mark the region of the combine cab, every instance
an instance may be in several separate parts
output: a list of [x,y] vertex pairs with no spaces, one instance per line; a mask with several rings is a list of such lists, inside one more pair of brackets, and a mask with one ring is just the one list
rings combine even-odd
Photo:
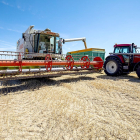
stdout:
[[105,73],[110,76],[117,76],[121,75],[128,74],[133,71],[136,71],[137,74],[140,79],[140,54],[137,49],[139,48],[133,43],[131,44],[115,44],[114,47],[114,52],[112,53],[107,57],[106,58],[104,65]]
[[31,26],[25,31],[26,32],[22,34],[22,38],[18,40],[17,45],[17,52],[24,53],[28,54],[26,56],[26,58],[24,54],[22,59],[26,59],[41,60],[45,59],[46,54],[48,53],[52,54],[52,59],[58,58],[56,59],[61,59],[62,49],[62,40],[59,35],[58,33],[53,32],[52,33],[50,29],[42,30],[36,30],[32,28],[35,26]]

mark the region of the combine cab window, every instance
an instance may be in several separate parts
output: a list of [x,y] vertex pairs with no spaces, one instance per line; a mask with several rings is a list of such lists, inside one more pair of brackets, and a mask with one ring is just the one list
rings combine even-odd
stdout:
[[56,53],[59,53],[59,49],[58,45],[59,41],[59,37],[56,37]]
[[57,37],[56,38],[56,53],[61,54],[62,54],[62,42],[61,38]]
[[55,51],[54,38],[53,36],[49,35],[40,34],[39,42],[38,53],[54,53]]

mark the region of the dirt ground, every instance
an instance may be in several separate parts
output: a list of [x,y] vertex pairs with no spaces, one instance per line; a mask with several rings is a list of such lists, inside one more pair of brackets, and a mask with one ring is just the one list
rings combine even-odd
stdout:
[[0,140],[32,140],[36,139],[49,140],[118,140],[140,140],[140,79],[138,79],[135,73],[133,73],[127,76],[115,77],[111,77],[107,76],[102,72],[101,74],[97,74],[97,73],[79,76],[64,76],[56,78],[46,79],[25,80],[17,81],[5,82],[1,85],[0,102]]

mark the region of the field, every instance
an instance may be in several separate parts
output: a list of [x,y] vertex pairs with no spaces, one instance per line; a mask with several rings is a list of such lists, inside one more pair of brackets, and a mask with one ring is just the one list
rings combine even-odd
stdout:
[[26,80],[6,82],[3,83],[0,90],[0,140],[6,139],[7,140],[32,140],[36,139],[51,140],[110,140],[140,140],[140,81],[137,77],[135,73],[133,73],[127,76],[115,77],[111,77],[107,76],[103,73],[97,73],[85,75],[77,76],[64,76],[55,78],[47,79],[42,79]]

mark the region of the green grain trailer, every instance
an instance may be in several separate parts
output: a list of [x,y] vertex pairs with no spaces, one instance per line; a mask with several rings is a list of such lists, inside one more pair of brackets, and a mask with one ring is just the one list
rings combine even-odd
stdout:
[[105,59],[105,49],[93,48],[90,48],[86,49],[80,50],[69,52],[68,51],[67,55],[72,55],[72,56],[74,60],[78,60],[82,58],[81,57],[86,55],[87,56],[89,57],[90,61],[93,61],[93,58],[99,56],[97,57],[101,57],[104,61]]

